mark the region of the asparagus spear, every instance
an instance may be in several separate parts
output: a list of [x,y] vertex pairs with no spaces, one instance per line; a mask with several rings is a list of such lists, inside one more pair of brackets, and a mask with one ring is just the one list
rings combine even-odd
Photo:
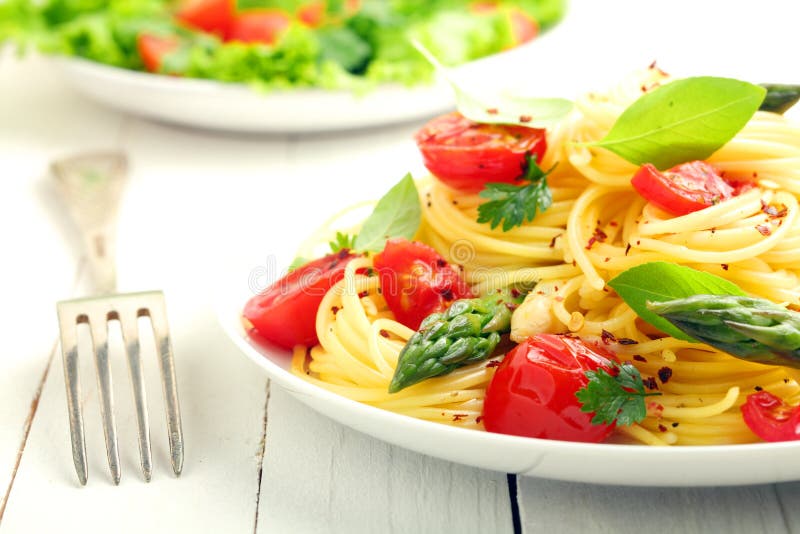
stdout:
[[690,297],[662,302],[647,302],[648,309],[666,319],[682,331],[696,339],[741,359],[767,364],[800,368],[800,314],[764,299],[727,295],[696,295]]
[[767,95],[758,110],[769,111],[782,114],[792,107],[800,98],[800,85],[761,84],[767,91]]
[[395,372],[389,387],[389,392],[394,393],[425,379],[449,373],[459,367],[489,358],[500,340],[500,335],[509,332],[512,312],[524,299],[524,294],[508,290],[478,298],[455,300],[447,311],[430,315],[423,320],[418,331],[410,338],[400,354]]

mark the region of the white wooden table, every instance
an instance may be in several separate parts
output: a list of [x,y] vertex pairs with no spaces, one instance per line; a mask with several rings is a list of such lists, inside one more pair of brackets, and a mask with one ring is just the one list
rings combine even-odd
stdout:
[[[340,134],[301,136],[237,136],[159,125],[102,108],[67,90],[39,57],[20,60],[5,52],[0,58],[0,324],[0,532],[515,532],[589,531],[594,532],[800,532],[800,483],[719,489],[643,489],[593,486],[508,476],[425,457],[372,439],[317,415],[274,386],[234,349],[216,324],[211,301],[225,267],[257,257],[264,264],[286,265],[299,238],[310,233],[328,214],[354,200],[377,197],[407,171],[422,172],[411,136],[418,124]],[[186,445],[185,473],[177,480],[170,473],[156,371],[148,369],[155,465],[153,481],[145,485],[139,473],[127,372],[120,364],[115,369],[123,475],[120,487],[113,486],[107,473],[93,378],[84,374],[90,476],[88,486],[80,489],[72,468],[60,357],[53,357],[57,332],[54,301],[81,293],[86,277],[75,233],[57,207],[47,168],[49,160],[78,150],[119,147],[128,153],[132,166],[119,229],[119,275],[121,290],[162,288],[166,291],[176,354]],[[756,76],[755,80],[799,81],[795,37],[794,1],[765,0],[753,8],[734,2],[694,7],[701,15],[677,17],[673,10],[694,5],[683,1],[644,8],[635,2],[574,0],[574,9],[586,12],[571,23],[582,30],[558,45],[591,73],[611,69],[614,55],[684,62],[699,71]],[[533,73],[531,78],[555,76],[558,62]],[[652,20],[647,24],[630,23],[635,16]]]

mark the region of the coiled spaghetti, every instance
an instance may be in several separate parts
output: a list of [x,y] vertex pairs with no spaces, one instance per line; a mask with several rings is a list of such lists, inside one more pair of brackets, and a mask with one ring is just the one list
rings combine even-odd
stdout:
[[[621,359],[634,363],[650,387],[663,393],[649,402],[647,418],[641,424],[617,429],[617,439],[655,445],[688,445],[742,443],[759,440],[744,424],[738,408],[757,387],[793,402],[800,398],[796,371],[742,361],[700,344],[660,336],[639,318],[605,283],[617,274],[640,263],[660,260],[686,265],[727,278],[751,294],[789,305],[800,306],[800,206],[800,126],[779,115],[759,112],[737,136],[709,159],[730,180],[753,185],[736,197],[688,215],[673,217],[644,201],[629,184],[637,168],[610,152],[580,144],[603,137],[623,110],[638,96],[666,81],[666,75],[654,67],[606,94],[590,94],[579,100],[573,115],[548,134],[548,151],[542,168],[558,165],[548,179],[553,195],[553,206],[530,222],[506,232],[476,222],[480,197],[454,191],[434,180],[420,182],[424,217],[418,238],[436,248],[447,260],[463,266],[468,281],[479,294],[514,283],[537,284],[534,290],[513,316],[512,339],[519,341],[538,332],[571,333],[583,337],[601,337]],[[413,332],[394,320],[378,290],[378,278],[356,273],[358,269],[371,266],[370,258],[361,258],[350,263],[343,280],[327,294],[317,315],[318,347],[296,349],[292,370],[313,383],[359,401],[419,418],[480,429],[483,397],[495,363],[474,364],[391,395],[386,392],[401,348]]]

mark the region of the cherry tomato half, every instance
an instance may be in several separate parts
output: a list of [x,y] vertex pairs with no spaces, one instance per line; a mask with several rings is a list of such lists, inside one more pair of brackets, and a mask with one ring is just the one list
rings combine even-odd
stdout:
[[696,161],[676,166],[662,173],[650,164],[643,165],[633,177],[631,183],[640,195],[660,208],[674,215],[683,215],[706,208],[734,196],[735,190],[720,175],[718,170],[704,161]]
[[389,307],[399,322],[416,331],[423,319],[432,313],[444,311],[453,300],[473,297],[472,293],[457,269],[450,265],[430,246],[417,242],[411,242],[402,238],[388,240],[383,251],[374,257],[373,264],[380,277],[381,291]]
[[487,182],[498,182],[513,183],[525,172],[526,155],[530,154],[536,157],[536,161],[541,161],[546,149],[545,130],[507,125],[480,124],[467,119],[456,111],[429,121],[414,137],[422,155],[424,164],[433,175],[446,185],[464,192],[479,192]]
[[192,28],[219,35],[221,37],[227,35],[231,23],[232,23],[235,11],[235,0],[186,0],[179,5],[176,18]]
[[261,43],[269,45],[276,43],[281,35],[289,26],[291,22],[290,16],[283,11],[276,9],[265,9],[240,12],[232,22],[226,38],[231,41],[238,41],[246,43]]
[[355,255],[344,250],[336,254],[331,254],[308,263],[293,271],[261,293],[250,299],[245,306],[243,315],[264,338],[282,347],[290,349],[296,345],[311,346],[317,344],[318,340],[315,327],[317,311],[324,296],[331,287],[343,278],[346,265]]
[[591,424],[593,414],[583,412],[575,393],[589,383],[584,372],[601,368],[609,370],[615,357],[601,347],[591,346],[577,338],[560,335],[542,334],[528,338],[506,355],[487,388],[484,404],[483,422],[487,431],[529,437],[582,442],[599,442],[604,440],[613,429],[613,425]]
[[146,69],[150,72],[160,72],[162,65],[164,56],[174,51],[180,46],[180,40],[176,37],[164,37],[147,34],[140,34],[137,38],[137,47],[139,54]]
[[752,432],[762,439],[769,442],[788,441],[800,439],[800,406],[790,406],[780,398],[771,393],[765,391],[749,394],[744,405],[740,407],[745,422]]

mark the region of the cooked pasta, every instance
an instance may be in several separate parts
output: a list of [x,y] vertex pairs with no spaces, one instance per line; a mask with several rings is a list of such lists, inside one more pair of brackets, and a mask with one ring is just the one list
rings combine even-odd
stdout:
[[[662,260],[692,267],[729,279],[748,293],[779,303],[800,306],[800,207],[800,126],[779,115],[759,111],[741,132],[708,160],[731,180],[754,185],[737,196],[688,215],[672,216],[645,201],[629,184],[637,168],[609,151],[581,144],[601,138],[631,101],[668,79],[658,68],[651,68],[607,94],[592,93],[578,100],[571,116],[548,134],[548,151],[541,167],[557,166],[548,179],[554,197],[552,206],[529,222],[505,232],[476,222],[478,206],[484,199],[452,190],[436,180],[420,181],[424,221],[417,237],[437,249],[448,261],[463,266],[466,279],[479,295],[510,284],[527,283],[536,287],[513,315],[511,336],[516,342],[538,333],[572,333],[583,338],[602,337],[621,360],[630,361],[662,395],[650,398],[646,419],[637,425],[617,428],[615,440],[653,445],[689,445],[743,443],[759,440],[745,424],[738,408],[757,387],[794,401],[800,400],[797,371],[743,361],[701,344],[661,336],[639,318],[605,283],[622,271],[645,262]],[[313,383],[357,401],[427,420],[480,429],[484,391],[494,372],[495,360],[474,364],[392,394],[386,392],[401,350],[413,331],[395,321],[380,293],[378,279],[358,272],[371,266],[370,257],[350,261],[343,280],[327,293],[317,315],[318,346],[296,348],[292,371]]]

